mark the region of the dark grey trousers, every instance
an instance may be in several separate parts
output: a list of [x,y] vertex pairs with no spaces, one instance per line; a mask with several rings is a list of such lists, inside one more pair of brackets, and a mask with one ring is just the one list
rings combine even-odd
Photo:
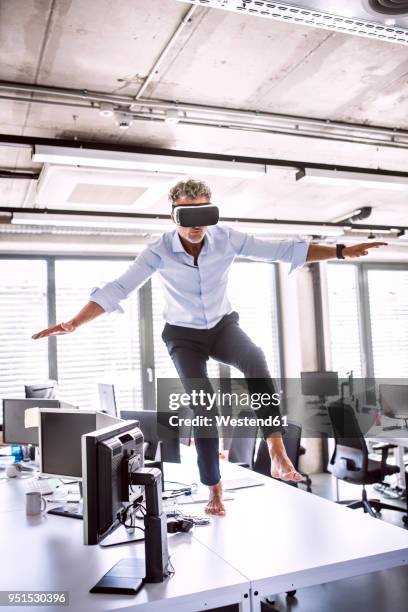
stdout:
[[[212,329],[198,329],[166,324],[162,333],[162,338],[174,363],[186,393],[191,393],[191,379],[200,379],[200,387],[207,392],[214,393],[213,389],[208,378],[207,367],[206,363],[210,357],[225,364],[233,366],[240,370],[246,378],[249,392],[266,393],[273,394],[275,392],[263,351],[249,337],[239,326],[239,314],[234,311],[223,317]],[[207,485],[214,485],[220,480],[219,459],[219,441],[217,431],[213,437],[200,437],[194,429],[195,442],[197,453],[197,458],[201,482]],[[269,415],[276,416],[280,414],[278,407],[267,406],[267,409],[261,408],[257,411],[257,416],[264,418]],[[282,431],[282,427],[275,427],[263,428],[264,438],[273,431]]]

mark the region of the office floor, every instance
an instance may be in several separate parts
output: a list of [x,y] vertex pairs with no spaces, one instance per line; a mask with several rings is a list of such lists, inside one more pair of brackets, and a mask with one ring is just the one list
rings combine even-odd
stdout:
[[[285,594],[277,597],[274,606],[265,606],[263,610],[278,610],[282,612],[342,612],[346,610],[358,610],[358,612],[406,612],[408,608],[408,566],[369,574],[327,584],[301,589],[296,594],[295,598],[287,599]],[[312,475],[313,487],[313,493],[329,499],[336,499],[335,483],[330,474],[322,473]],[[361,493],[360,487],[350,484],[341,482],[339,487],[340,499],[358,499]],[[403,514],[398,512],[384,511],[382,519],[404,528],[402,520]],[[381,498],[380,494],[371,487],[367,487],[368,498]],[[404,506],[404,502],[383,498],[391,504]]]

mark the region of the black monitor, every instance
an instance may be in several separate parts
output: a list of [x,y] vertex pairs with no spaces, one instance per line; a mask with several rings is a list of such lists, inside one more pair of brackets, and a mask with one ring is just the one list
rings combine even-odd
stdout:
[[118,416],[117,407],[115,396],[114,384],[98,383],[99,406],[101,411],[116,417]]
[[339,392],[338,373],[333,371],[316,371],[314,372],[301,372],[301,394],[307,396],[317,396],[322,398],[330,396],[338,396]]
[[406,421],[408,418],[408,385],[396,384],[379,384],[379,401],[384,415],[388,416],[392,418],[401,419]]
[[[145,458],[151,460],[160,460],[164,462],[180,463],[181,459],[180,452],[180,443],[179,430],[172,426],[172,436],[168,435],[165,438],[160,435],[160,429],[158,425],[158,413],[154,410],[125,410],[121,412],[121,418],[127,420],[129,419],[139,421],[139,425],[144,437],[144,442],[148,444],[145,453]],[[159,441],[160,443],[160,454],[158,455]]]
[[6,444],[35,445],[39,445],[38,427],[25,428],[25,413],[27,409],[35,407],[44,408],[60,408],[61,404],[58,400],[46,399],[3,399],[3,439]]
[[[100,542],[121,525],[118,516],[125,506],[141,497],[142,493],[141,487],[129,484],[129,473],[144,465],[143,452],[143,436],[137,422],[132,420],[116,424],[99,431],[87,432],[82,438],[83,507],[84,525],[84,544],[96,544]],[[143,538],[143,533],[139,532],[134,539]]]
[[49,380],[41,383],[25,385],[25,397],[29,398],[58,399],[58,385],[57,381],[53,380]]
[[76,480],[82,480],[81,438],[84,434],[107,426],[119,421],[113,417],[93,410],[61,409],[57,411],[50,409],[40,409],[39,435],[40,457],[40,472],[45,475],[63,478],[72,478]]

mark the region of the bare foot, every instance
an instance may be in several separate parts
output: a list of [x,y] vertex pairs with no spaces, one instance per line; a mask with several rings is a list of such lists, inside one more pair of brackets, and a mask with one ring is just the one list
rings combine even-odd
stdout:
[[285,481],[300,482],[304,480],[304,478],[295,468],[288,456],[283,442],[281,434],[273,434],[267,438],[267,443],[269,452],[271,459],[271,476]]
[[300,482],[304,480],[304,477],[294,468],[293,464],[290,460],[285,453],[284,455],[280,454],[276,454],[271,457],[271,476],[285,481]]
[[209,501],[205,508],[205,512],[209,514],[224,516],[225,514],[225,508],[222,501],[222,485],[220,480],[216,485],[209,486],[210,493],[209,497]]

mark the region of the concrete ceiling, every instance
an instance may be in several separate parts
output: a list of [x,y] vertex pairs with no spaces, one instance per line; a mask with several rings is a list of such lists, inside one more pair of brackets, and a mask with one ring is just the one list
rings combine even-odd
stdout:
[[[143,96],[149,98],[238,109],[253,110],[408,130],[408,47],[324,30],[199,7],[158,73],[154,75]],[[191,5],[173,0],[85,0],[1,0],[0,5],[0,80],[135,96]],[[119,130],[112,118],[102,118],[96,109],[49,105],[0,98],[0,132],[13,135],[83,140],[108,143],[285,159],[407,171],[408,150],[399,148],[225,129],[136,121],[128,131]],[[406,204],[406,193],[372,189],[307,186],[282,173],[261,180],[209,179],[224,216],[306,219],[329,221],[362,206],[374,206],[371,223],[404,224]],[[0,179],[0,206],[36,205],[35,188],[29,181]],[[30,148],[0,146],[0,169],[41,170],[41,165],[32,163]],[[165,196],[147,208],[148,212],[168,212]]]

